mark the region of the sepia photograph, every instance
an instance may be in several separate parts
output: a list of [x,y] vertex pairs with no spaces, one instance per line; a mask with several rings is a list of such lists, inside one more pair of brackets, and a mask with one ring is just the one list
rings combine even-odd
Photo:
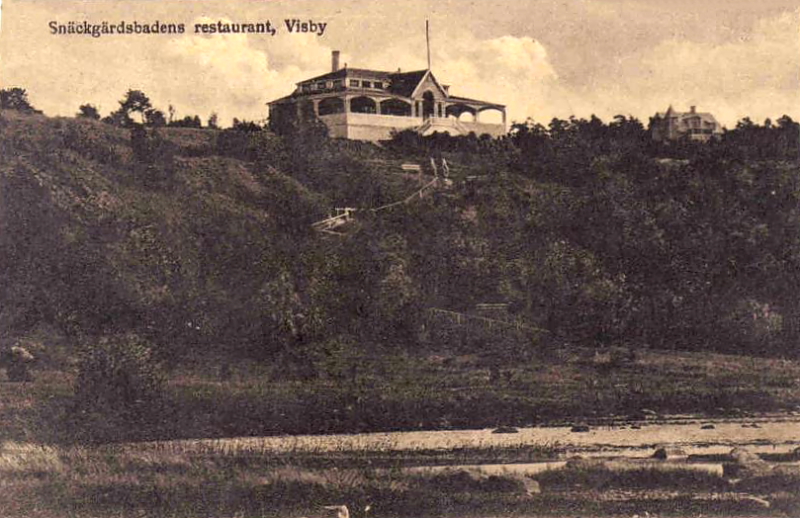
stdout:
[[0,518],[800,518],[800,3],[792,0],[0,0]]

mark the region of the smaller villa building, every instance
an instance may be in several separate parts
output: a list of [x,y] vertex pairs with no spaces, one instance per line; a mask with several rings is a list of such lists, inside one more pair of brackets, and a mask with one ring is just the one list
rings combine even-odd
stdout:
[[[424,135],[441,132],[453,135],[487,134],[493,137],[506,134],[506,114],[505,105],[450,95],[449,86],[440,84],[429,69],[409,72],[395,72],[339,67],[339,51],[333,51],[331,72],[299,82],[291,95],[269,102],[270,124],[277,131],[286,124],[318,119],[326,125],[331,137],[373,141],[389,139],[393,131],[412,129]],[[490,113],[494,115],[494,121],[487,120]]]
[[684,138],[697,141],[707,141],[722,133],[722,128],[713,115],[706,112],[697,112],[695,106],[691,106],[690,112],[676,112],[670,104],[666,112],[660,112],[650,119],[649,129],[653,140],[661,142],[678,140]]

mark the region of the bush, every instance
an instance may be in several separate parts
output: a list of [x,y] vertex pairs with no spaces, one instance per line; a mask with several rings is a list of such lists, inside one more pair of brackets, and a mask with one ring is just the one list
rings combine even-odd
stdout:
[[104,413],[111,413],[124,418],[138,418],[157,408],[161,400],[163,381],[153,357],[151,347],[135,334],[103,338],[83,351],[79,365],[79,371],[75,389],[76,403],[81,410]]
[[5,89],[0,90],[0,110],[5,109],[14,110],[26,113],[41,113],[41,111],[34,108],[30,103],[25,89],[17,87]]

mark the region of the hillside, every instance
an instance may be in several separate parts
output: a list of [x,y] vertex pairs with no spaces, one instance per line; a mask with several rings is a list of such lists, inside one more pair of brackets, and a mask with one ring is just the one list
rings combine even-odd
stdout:
[[[627,415],[648,408],[661,412],[785,411],[799,404],[797,366],[794,361],[751,359],[755,356],[796,358],[800,248],[798,164],[780,157],[747,158],[734,152],[737,132],[711,147],[665,150],[689,158],[663,161],[636,121],[570,121],[546,131],[528,124],[504,140],[401,135],[384,146],[326,139],[314,126],[281,139],[265,130],[118,127],[89,120],[48,117],[5,110],[0,116],[0,301],[0,347],[23,345],[36,355],[41,379],[32,394],[61,409],[29,402],[3,409],[17,425],[6,433],[25,437],[41,418],[66,431],[91,428],[98,438],[188,436],[486,426]],[[431,320],[431,307],[474,315],[478,303],[506,303],[494,327],[470,328]],[[430,158],[448,160],[452,181],[378,213],[371,210],[406,198],[431,179]],[[339,207],[357,207],[356,218],[335,236],[314,232],[311,225]],[[422,178],[399,168],[407,162],[423,164]],[[120,369],[133,377],[133,388],[120,389]],[[171,415],[173,426],[155,425],[161,415]],[[532,332],[499,332],[503,325]],[[105,418],[110,409],[119,414],[118,422]]]
[[[187,129],[165,129],[158,163],[147,163],[133,155],[130,131],[97,122],[16,115],[5,111],[0,146],[2,150],[2,259],[3,284],[14,288],[6,292],[1,320],[4,337],[25,332],[40,324],[52,326],[71,337],[130,331],[153,330],[164,341],[210,314],[229,319],[238,309],[228,304],[245,304],[282,261],[288,247],[287,238],[302,240],[309,232],[308,224],[325,212],[320,198],[275,169],[256,170],[241,161],[212,154],[198,157],[198,150],[213,149],[214,133]],[[202,301],[193,296],[200,291],[206,295]]]

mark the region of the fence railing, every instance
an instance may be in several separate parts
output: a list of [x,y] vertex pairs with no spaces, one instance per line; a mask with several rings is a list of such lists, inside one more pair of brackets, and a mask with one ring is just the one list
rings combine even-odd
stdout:
[[430,308],[428,311],[431,318],[455,324],[459,326],[465,326],[470,325],[480,327],[492,331],[514,331],[521,334],[537,335],[549,332],[546,330],[517,321],[509,321],[494,319],[472,314],[452,311],[439,308]]

